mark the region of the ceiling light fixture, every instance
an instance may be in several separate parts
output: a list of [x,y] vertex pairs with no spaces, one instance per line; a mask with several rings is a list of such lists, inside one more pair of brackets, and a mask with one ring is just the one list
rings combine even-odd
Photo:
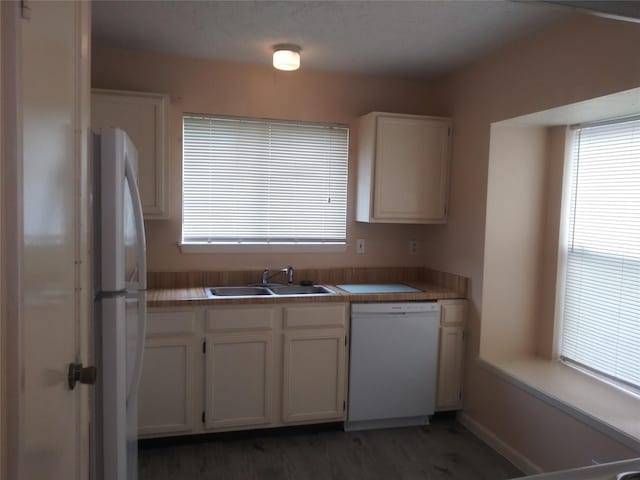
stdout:
[[299,46],[291,44],[282,44],[274,46],[273,63],[274,68],[281,70],[288,71],[297,70],[300,66],[300,55],[301,49]]

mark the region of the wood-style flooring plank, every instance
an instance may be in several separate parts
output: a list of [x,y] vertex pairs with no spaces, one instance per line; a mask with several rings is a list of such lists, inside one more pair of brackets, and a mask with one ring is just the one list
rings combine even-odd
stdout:
[[497,480],[517,477],[522,474],[514,466],[454,421],[439,419],[430,426],[356,432],[329,431],[276,434],[257,431],[241,438],[215,438],[210,441],[174,446],[141,449],[139,457],[139,480],[442,480]]

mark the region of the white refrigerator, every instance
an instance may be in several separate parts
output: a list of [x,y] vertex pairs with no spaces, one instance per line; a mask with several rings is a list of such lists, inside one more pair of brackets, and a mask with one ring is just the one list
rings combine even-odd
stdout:
[[100,133],[93,136],[93,162],[94,180],[92,193],[94,220],[93,230],[94,305],[94,343],[98,374],[94,401],[93,418],[95,427],[92,468],[94,480],[137,480],[137,392],[142,364],[143,347],[146,316],[146,249],[142,211],[137,179],[137,150],[125,132],[119,129],[102,129]]

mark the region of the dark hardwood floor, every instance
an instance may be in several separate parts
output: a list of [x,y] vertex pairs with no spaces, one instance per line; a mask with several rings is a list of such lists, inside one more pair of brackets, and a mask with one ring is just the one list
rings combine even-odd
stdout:
[[140,450],[139,464],[140,480],[366,480],[411,480],[415,479],[492,480],[508,479],[520,476],[521,472],[452,419],[436,419],[431,426],[346,433],[339,430],[311,432],[290,431],[283,434],[275,432],[254,432],[237,436],[216,437],[207,441],[178,445],[146,447]]

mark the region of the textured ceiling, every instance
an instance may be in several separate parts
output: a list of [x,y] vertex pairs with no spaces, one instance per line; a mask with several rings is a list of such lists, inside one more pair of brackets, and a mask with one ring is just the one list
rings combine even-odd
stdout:
[[302,68],[413,78],[427,78],[445,73],[475,60],[515,39],[526,35],[564,17],[571,10],[559,6],[536,2],[487,1],[481,0],[415,1],[387,1],[93,1],[93,45],[136,49],[215,59],[255,63],[270,63],[273,44],[294,43],[302,47]]

